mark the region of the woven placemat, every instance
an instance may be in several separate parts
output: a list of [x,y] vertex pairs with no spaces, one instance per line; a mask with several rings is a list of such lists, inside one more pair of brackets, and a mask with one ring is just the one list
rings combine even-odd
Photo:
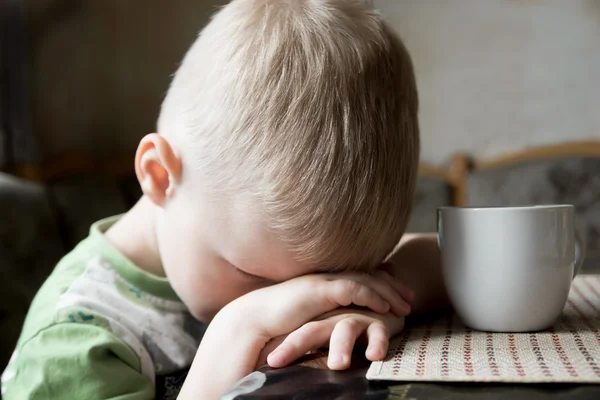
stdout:
[[456,316],[448,316],[428,324],[415,326],[407,329],[392,341],[387,358],[381,362],[373,362],[366,377],[373,380],[413,381],[498,382],[526,382],[531,383],[556,382],[600,383],[600,275],[579,276],[574,280],[566,307],[561,317],[551,329],[535,333],[491,333],[471,330],[463,326]]

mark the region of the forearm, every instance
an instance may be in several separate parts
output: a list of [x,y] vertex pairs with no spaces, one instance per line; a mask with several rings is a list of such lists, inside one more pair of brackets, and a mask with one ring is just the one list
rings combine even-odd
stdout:
[[227,321],[228,317],[218,314],[213,320],[206,331],[184,384],[177,400],[198,399],[218,399],[231,388],[238,381],[255,370],[259,355],[265,344],[265,339],[240,326],[239,321]]
[[412,305],[411,315],[440,311],[450,307],[442,276],[441,259],[437,241],[437,234],[406,234],[402,239],[390,259],[394,264],[393,275],[412,289],[416,293]]

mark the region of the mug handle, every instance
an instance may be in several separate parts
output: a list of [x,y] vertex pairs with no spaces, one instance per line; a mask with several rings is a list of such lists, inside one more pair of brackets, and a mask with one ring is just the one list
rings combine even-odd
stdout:
[[577,276],[581,269],[584,261],[585,260],[586,246],[585,240],[581,234],[580,230],[576,228],[575,231],[575,257],[574,270],[573,279]]

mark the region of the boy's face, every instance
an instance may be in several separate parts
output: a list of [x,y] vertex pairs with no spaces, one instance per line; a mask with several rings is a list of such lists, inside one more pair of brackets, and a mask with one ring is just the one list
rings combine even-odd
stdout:
[[157,227],[158,243],[164,270],[173,288],[195,317],[207,323],[220,309],[233,300],[253,290],[315,271],[315,267],[297,260],[271,232],[267,231],[261,215],[252,204],[241,196],[219,197],[196,188],[190,189],[182,187],[160,214]]

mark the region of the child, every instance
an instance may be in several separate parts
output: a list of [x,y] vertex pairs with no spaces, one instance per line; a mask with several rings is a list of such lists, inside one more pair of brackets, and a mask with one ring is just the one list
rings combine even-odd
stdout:
[[[400,41],[362,0],[234,0],[216,15],[187,53],[170,87],[160,113],[157,132],[141,140],[134,163],[144,196],[127,214],[100,221],[91,227],[90,235],[59,263],[34,299],[14,354],[1,379],[4,399],[91,399],[216,398],[266,360],[273,367],[285,366],[309,350],[330,344],[330,368],[346,369],[355,340],[365,333],[368,339],[366,356],[373,361],[384,357],[389,337],[401,330],[412,300],[413,313],[430,307],[441,293],[435,239],[417,238],[399,249],[394,267],[379,268],[398,243],[407,223],[416,181],[419,149],[416,88],[410,58]],[[413,293],[390,274],[414,287]]]

